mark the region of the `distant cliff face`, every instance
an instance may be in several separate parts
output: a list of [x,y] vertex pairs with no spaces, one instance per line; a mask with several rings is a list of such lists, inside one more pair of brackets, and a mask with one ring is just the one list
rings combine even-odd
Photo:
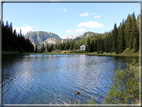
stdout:
[[29,40],[33,43],[34,47],[36,44],[38,48],[41,48],[42,45],[44,42],[45,48],[47,44],[54,44],[59,43],[62,39],[56,34],[48,32],[40,31],[30,31],[24,36],[29,37]]
[[83,33],[82,35],[75,38],[72,40],[76,41],[84,39],[88,37],[95,36],[97,36],[101,33],[88,32]]

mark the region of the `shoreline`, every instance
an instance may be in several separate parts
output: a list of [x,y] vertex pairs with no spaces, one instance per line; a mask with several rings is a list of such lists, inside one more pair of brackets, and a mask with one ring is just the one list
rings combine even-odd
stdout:
[[127,54],[129,55],[119,54],[105,54],[101,53],[103,54],[91,53],[74,53],[66,52],[68,53],[59,52],[61,53],[55,52],[50,52],[46,53],[48,52],[44,53],[26,53],[12,52],[7,52],[5,53],[6,52],[2,53],[2,56],[9,56],[13,55],[11,56],[16,55],[26,55],[37,54],[41,54],[45,55],[43,54],[47,55],[51,55],[55,54],[53,55],[59,54],[60,55],[64,54],[71,55],[77,55],[81,54],[91,56],[119,56],[132,57],[138,57],[141,55],[137,54],[134,54],[136,55],[130,54],[131,55]]

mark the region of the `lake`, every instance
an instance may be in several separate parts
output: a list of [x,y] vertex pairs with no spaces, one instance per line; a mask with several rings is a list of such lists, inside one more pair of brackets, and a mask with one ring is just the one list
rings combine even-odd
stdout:
[[[77,55],[44,55],[40,54],[35,55],[31,55],[18,56],[12,59],[2,60],[2,77],[3,81],[2,82],[3,104],[59,104],[72,104],[80,102],[82,104],[87,104],[92,98],[96,104],[102,103],[106,93],[109,89],[111,82],[109,78],[113,77],[113,73],[116,68],[125,69],[127,64],[131,62],[132,57],[119,57],[99,56]],[[80,92],[80,95],[75,95],[75,90]]]

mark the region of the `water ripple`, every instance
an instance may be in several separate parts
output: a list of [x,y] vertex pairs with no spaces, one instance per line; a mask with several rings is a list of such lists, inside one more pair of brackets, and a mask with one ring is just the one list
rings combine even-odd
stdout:
[[[108,77],[113,77],[113,72],[118,65],[121,68],[125,68],[126,63],[127,63],[132,60],[128,60],[128,58],[119,58],[113,57],[97,56],[75,55],[27,55],[23,56],[18,56],[17,58],[10,60],[3,61],[2,68],[3,74],[2,72],[3,82],[2,86],[3,88],[3,104],[59,104],[71,104],[80,102],[81,103],[88,103],[92,97],[96,103],[100,103],[102,102],[106,92],[107,92],[110,86],[111,82]],[[81,94],[75,96],[75,90],[80,91]]]

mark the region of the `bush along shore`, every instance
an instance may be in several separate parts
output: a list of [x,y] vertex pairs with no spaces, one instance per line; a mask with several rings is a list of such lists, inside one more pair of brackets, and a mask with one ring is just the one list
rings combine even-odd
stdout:
[[117,69],[114,71],[114,77],[112,78],[110,78],[112,82],[112,84],[110,88],[110,89],[105,96],[104,101],[103,103],[106,104],[139,104],[139,63],[136,63],[136,59],[132,59],[132,63],[128,64],[127,63],[127,68],[123,70]]

